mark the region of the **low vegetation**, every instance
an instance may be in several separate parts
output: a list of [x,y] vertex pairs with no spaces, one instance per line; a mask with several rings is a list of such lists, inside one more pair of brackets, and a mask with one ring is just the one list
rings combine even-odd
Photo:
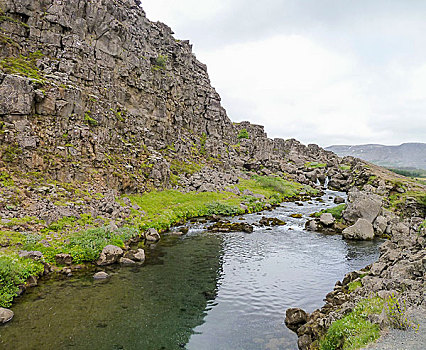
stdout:
[[28,56],[20,55],[17,57],[7,57],[0,61],[0,66],[3,71],[9,74],[15,74],[23,76],[29,78],[38,83],[42,84],[46,83],[44,79],[36,64],[37,60],[43,57],[43,54],[39,51],[29,54]]
[[324,338],[320,342],[318,347],[322,350],[335,350],[339,349],[348,350],[360,349],[367,344],[377,339],[380,335],[380,330],[378,325],[372,323],[368,320],[368,316],[374,314],[379,314],[382,312],[384,305],[384,300],[376,296],[375,298],[365,299],[358,303],[354,310],[341,319],[333,323],[328,330]]
[[0,255],[0,307],[9,307],[19,290],[19,285],[24,284],[28,277],[38,275],[42,273],[44,269],[43,264],[27,258],[21,258],[14,254],[10,254],[8,255]]
[[342,218],[342,214],[346,207],[346,204],[340,204],[340,205],[330,208],[322,210],[322,211],[314,213],[313,216],[315,217],[319,217],[324,213],[329,213],[337,220],[341,220]]
[[241,129],[237,137],[239,139],[249,139],[249,135],[248,131],[244,128],[245,129]]
[[306,168],[313,168],[311,169],[320,168],[324,168],[328,165],[324,163],[314,162],[306,162],[305,165]]

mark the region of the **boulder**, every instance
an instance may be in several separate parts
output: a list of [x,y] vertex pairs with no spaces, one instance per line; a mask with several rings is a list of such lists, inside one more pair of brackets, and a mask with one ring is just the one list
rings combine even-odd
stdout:
[[129,259],[134,260],[132,261],[143,262],[145,259],[145,253],[143,249],[139,249],[137,250],[131,250],[125,253],[123,257]]
[[362,218],[357,220],[355,224],[343,230],[342,234],[344,239],[357,240],[370,240],[374,238],[374,232],[372,224],[367,220]]
[[299,328],[307,322],[308,315],[305,311],[299,308],[290,308],[286,310],[286,314],[285,323],[287,327],[291,330],[296,332],[298,328]]
[[104,272],[105,271],[102,271],[95,273],[93,277],[96,280],[103,280],[109,278],[109,277],[108,273]]
[[56,264],[59,265],[71,265],[72,263],[73,258],[72,257],[70,254],[62,253],[61,254],[57,254],[55,257]]
[[323,225],[328,226],[332,225],[335,221],[335,220],[331,213],[323,213],[320,217],[320,221]]
[[19,257],[25,257],[30,258],[34,260],[39,260],[43,258],[43,254],[39,251],[27,251],[23,250],[25,251],[19,251]]
[[11,321],[14,316],[14,314],[12,310],[0,307],[0,323],[3,324],[8,322]]
[[120,248],[116,246],[112,245],[107,245],[102,251],[99,258],[97,262],[97,265],[103,266],[113,264],[119,260],[119,259],[123,254],[123,250]]
[[309,334],[305,334],[298,338],[298,348],[301,350],[309,350],[312,343],[312,339],[310,335]]
[[380,196],[362,191],[355,190],[349,193],[348,199],[348,203],[346,208],[343,212],[343,217],[346,221],[351,222],[355,222],[361,218],[373,223],[373,222],[381,211],[382,200]]
[[145,231],[145,236],[146,240],[152,242],[156,242],[160,240],[160,236],[157,230],[153,228],[149,228],[149,229]]
[[386,217],[379,215],[375,220],[373,226],[376,232],[380,235],[384,234],[386,230],[388,221],[386,218]]

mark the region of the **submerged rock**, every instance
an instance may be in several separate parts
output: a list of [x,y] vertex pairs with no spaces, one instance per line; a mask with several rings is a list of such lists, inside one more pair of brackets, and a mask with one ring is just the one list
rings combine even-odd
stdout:
[[357,222],[353,225],[343,230],[342,234],[344,239],[359,240],[372,240],[374,237],[374,232],[372,224],[367,220],[362,218],[357,220]]
[[242,222],[234,223],[220,221],[208,227],[209,230],[215,232],[244,232],[249,233],[253,232],[253,226],[247,223]]
[[14,316],[14,314],[12,310],[0,307],[0,323],[3,324],[8,322],[11,321]]
[[103,271],[102,271],[95,273],[93,277],[96,280],[103,280],[109,278],[109,274]]
[[145,260],[145,253],[143,249],[138,249],[136,250],[131,250],[125,253],[123,257],[127,259],[130,259],[137,262],[144,262]]
[[262,217],[260,221],[259,222],[260,225],[269,226],[279,226],[286,225],[286,222],[277,218],[272,218]]
[[298,214],[294,213],[296,214],[291,214],[290,217],[295,218],[302,218],[302,214]]
[[136,262],[128,258],[122,257],[121,259],[120,257],[119,263],[120,261],[120,265],[125,266],[132,266],[136,264]]
[[119,260],[119,259],[123,254],[123,250],[120,248],[116,246],[112,245],[107,245],[102,251],[99,258],[97,262],[97,265],[103,266],[113,264]]

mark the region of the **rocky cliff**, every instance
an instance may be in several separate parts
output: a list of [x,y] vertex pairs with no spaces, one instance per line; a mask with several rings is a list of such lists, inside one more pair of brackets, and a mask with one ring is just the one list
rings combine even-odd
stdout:
[[[295,140],[269,139],[261,126],[245,122],[232,124],[220,102],[220,98],[210,83],[206,66],[198,61],[192,52],[190,42],[176,39],[167,25],[149,21],[137,0],[100,0],[90,1],[68,0],[0,0],[0,219],[0,251],[20,249],[24,238],[49,251],[53,242],[60,241],[61,247],[70,248],[70,238],[62,232],[67,222],[69,231],[108,224],[112,230],[125,225],[128,218],[144,217],[143,209],[121,194],[141,193],[155,189],[175,188],[184,191],[213,192],[228,189],[242,198],[239,189],[229,187],[256,174],[288,179],[318,187],[327,182],[332,188],[354,192],[360,189],[369,198],[373,196],[379,206],[371,223],[379,227],[378,215],[391,235],[398,218],[384,213],[387,209],[416,219],[406,222],[409,232],[417,229],[425,215],[425,187],[352,157],[342,158],[315,145],[304,146]],[[347,208],[345,225],[351,225],[361,216],[353,214],[355,204]],[[306,333],[312,341],[324,332],[311,331]],[[43,240],[37,234],[43,230]],[[176,221],[187,218],[175,217]]]

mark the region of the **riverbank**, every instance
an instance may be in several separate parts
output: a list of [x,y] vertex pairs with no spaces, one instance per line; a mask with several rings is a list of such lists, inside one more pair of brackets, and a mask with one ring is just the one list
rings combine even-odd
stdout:
[[[68,275],[75,269],[82,269],[81,264],[96,262],[105,246],[114,245],[127,250],[129,241],[143,241],[146,237],[144,232],[148,229],[156,229],[161,233],[166,231],[172,226],[185,223],[190,218],[203,216],[222,215],[236,215],[258,211],[274,206],[285,200],[305,199],[318,194],[318,190],[273,176],[255,176],[239,180],[237,185],[229,187],[228,191],[218,192],[189,192],[185,193],[173,190],[118,197],[109,196],[106,201],[104,196],[98,195],[99,199],[94,199],[93,193],[84,192],[84,196],[89,197],[85,208],[73,211],[53,222],[29,215],[20,218],[4,219],[1,222],[0,238],[2,243],[0,250],[0,273],[3,283],[0,292],[0,306],[6,307],[10,306],[14,297],[23,293],[25,289],[37,283],[37,276],[54,271]],[[51,191],[46,195],[51,196],[61,192],[59,184],[48,187]],[[92,214],[94,207],[107,208],[100,217]],[[16,185],[19,179],[11,177],[9,181],[9,188]],[[73,193],[78,197],[79,193],[76,189]],[[62,201],[67,202],[67,198],[61,197]],[[38,185],[35,190],[45,187]],[[84,209],[88,211],[80,214]]]
[[367,239],[375,235],[383,235],[389,239],[381,246],[379,260],[359,271],[353,271],[336,283],[334,290],[327,294],[324,307],[306,315],[303,311],[289,310],[286,321],[299,336],[298,344],[300,349],[334,349],[339,348],[358,349],[380,337],[380,330],[388,327],[411,328],[413,320],[404,321],[407,317],[403,308],[420,308],[425,306],[425,267],[426,251],[425,206],[426,192],[424,186],[414,183],[408,179],[393,179],[385,172],[378,167],[371,166],[372,173],[369,181],[349,191],[349,200],[341,218],[345,224],[355,223],[341,233],[346,239],[345,232],[356,232],[358,239]]
[[[328,190],[321,198],[315,197],[307,201],[295,201],[285,202],[271,210],[219,219],[237,223],[243,222],[253,227],[253,232],[212,232],[206,229],[215,223],[201,217],[183,226],[190,228],[186,235],[163,234],[160,241],[145,247],[146,259],[143,266],[124,267],[117,264],[101,267],[56,281],[52,279],[42,281],[38,287],[28,291],[14,306],[15,319],[0,331],[0,349],[14,343],[15,349],[25,349],[26,344],[44,344],[44,348],[64,348],[73,344],[73,349],[84,349],[89,346],[108,349],[120,346],[127,348],[159,348],[163,346],[167,349],[234,349],[240,347],[251,350],[294,349],[297,338],[283,326],[283,311],[295,303],[310,310],[321,305],[324,294],[333,285],[336,278],[350,270],[359,268],[375,260],[378,255],[378,242],[346,242],[336,235],[315,234],[304,230],[304,222],[311,212],[333,206],[334,192]],[[105,281],[94,281],[92,276],[96,270],[103,270],[111,276]],[[285,221],[287,225],[273,226],[273,221],[266,225],[264,219],[275,218]],[[301,218],[293,217],[292,214],[300,214]],[[179,231],[182,227],[176,227],[172,231]]]

